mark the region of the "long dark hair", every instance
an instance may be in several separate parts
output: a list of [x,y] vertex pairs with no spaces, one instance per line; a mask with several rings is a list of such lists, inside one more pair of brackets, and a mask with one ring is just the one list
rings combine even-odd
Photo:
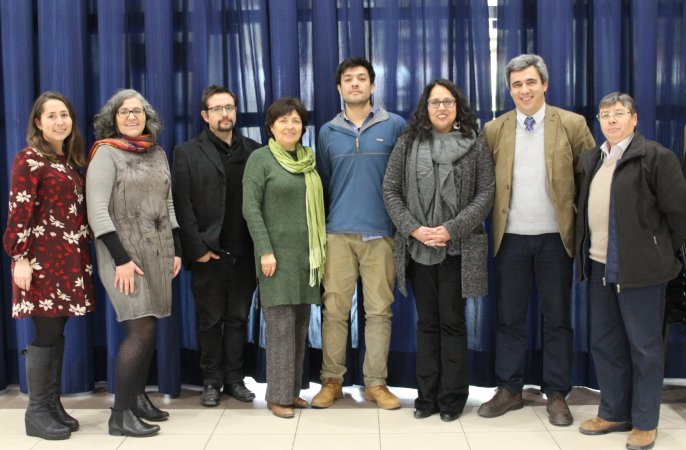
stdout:
[[78,126],[73,107],[69,100],[61,93],[54,91],[46,91],[35,100],[30,113],[26,133],[26,137],[27,145],[34,148],[46,157],[53,162],[57,162],[57,156],[52,145],[45,140],[42,130],[39,129],[36,121],[40,121],[44,108],[45,103],[50,100],[56,100],[62,102],[66,107],[72,121],[72,128],[71,132],[64,142],[63,146],[63,150],[67,158],[67,162],[77,168],[82,168],[86,166],[83,139]]
[[416,108],[412,114],[410,124],[404,133],[412,141],[416,139],[423,140],[430,139],[432,128],[428,113],[428,99],[434,86],[440,85],[446,88],[456,100],[456,106],[457,110],[456,119],[460,127],[459,130],[463,136],[468,137],[476,136],[478,132],[478,127],[476,115],[468,104],[463,93],[455,84],[448,80],[444,79],[436,79],[427,85],[424,89],[421,95]]

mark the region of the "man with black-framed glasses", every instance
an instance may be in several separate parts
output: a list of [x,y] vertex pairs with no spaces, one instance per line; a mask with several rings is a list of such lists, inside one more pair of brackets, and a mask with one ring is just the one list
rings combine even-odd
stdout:
[[243,361],[247,320],[256,283],[252,241],[242,214],[242,181],[244,168],[249,154],[261,145],[253,140],[243,136],[235,129],[237,106],[235,94],[222,86],[212,85],[203,90],[201,115],[208,127],[195,138],[175,147],[172,169],[172,187],[175,210],[179,224],[185,267],[191,271],[191,286],[196,305],[201,368],[204,386],[200,401],[203,406],[216,406],[220,403],[222,385],[225,393],[242,402],[251,402],[256,396],[244,386]]

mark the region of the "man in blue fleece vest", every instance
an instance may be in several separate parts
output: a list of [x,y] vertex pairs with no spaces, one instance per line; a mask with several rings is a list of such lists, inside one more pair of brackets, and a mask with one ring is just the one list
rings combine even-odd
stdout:
[[405,126],[403,118],[374,105],[371,100],[374,89],[375,72],[370,62],[361,57],[351,57],[341,62],[336,73],[337,88],[345,104],[344,110],[321,128],[316,149],[317,167],[324,187],[327,212],[327,258],[323,282],[324,287],[322,336],[323,366],[321,371],[322,389],[313,399],[312,406],[318,408],[330,407],[336,399],[342,398],[342,383],[345,372],[347,334],[353,296],[358,278],[362,279],[365,316],[365,355],[363,367],[366,399],[385,409],[395,409],[401,407],[398,398],[389,391],[386,385],[387,363],[390,341],[394,279],[393,246],[393,225],[385,210],[382,198],[382,182],[388,160],[396,140]]

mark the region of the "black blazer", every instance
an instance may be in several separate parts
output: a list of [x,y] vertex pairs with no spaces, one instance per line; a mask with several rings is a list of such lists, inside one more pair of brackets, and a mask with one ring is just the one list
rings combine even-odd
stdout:
[[[198,136],[175,147],[173,156],[172,173],[172,189],[175,212],[180,228],[179,233],[183,250],[184,264],[188,268],[191,263],[204,255],[209,251],[224,252],[219,242],[224,219],[226,202],[226,177],[220,156],[209,136],[210,131],[206,129]],[[234,130],[235,137],[242,140],[244,150],[248,154],[262,145],[251,139],[244,137]]]

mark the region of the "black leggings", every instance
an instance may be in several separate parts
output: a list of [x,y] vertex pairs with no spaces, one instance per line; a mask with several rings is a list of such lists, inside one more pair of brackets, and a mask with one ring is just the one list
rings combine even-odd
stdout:
[[31,317],[35,328],[35,335],[31,345],[37,347],[54,347],[59,340],[63,339],[63,334],[68,316],[60,316],[56,317]]
[[116,358],[115,381],[115,399],[113,409],[119,411],[127,410],[135,406],[136,397],[144,392],[145,386],[154,348],[156,318],[151,316],[124,321],[126,335],[119,347]]

